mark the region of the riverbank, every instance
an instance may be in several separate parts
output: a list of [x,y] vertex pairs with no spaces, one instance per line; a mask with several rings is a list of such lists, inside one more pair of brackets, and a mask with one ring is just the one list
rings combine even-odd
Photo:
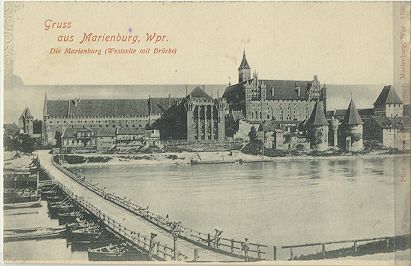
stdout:
[[[357,153],[338,155],[317,156],[303,155],[296,155],[281,157],[272,157],[257,155],[245,154],[238,151],[227,151],[225,152],[195,152],[165,153],[138,154],[134,155],[117,155],[97,154],[65,155],[66,166],[79,166],[84,167],[102,165],[112,166],[139,165],[190,165],[192,160],[202,163],[239,163],[281,161],[290,161],[311,160],[315,161],[322,160],[346,160],[369,159],[381,158],[402,157],[410,156],[410,154],[389,154],[385,152],[378,151],[367,153]],[[75,160],[71,158],[76,158]]]

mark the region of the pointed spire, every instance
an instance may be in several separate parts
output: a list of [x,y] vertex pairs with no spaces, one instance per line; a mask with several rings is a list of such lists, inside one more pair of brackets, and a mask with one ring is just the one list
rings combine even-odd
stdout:
[[20,119],[27,118],[33,118],[33,117],[28,107],[26,107],[20,117]]
[[47,94],[45,91],[44,103],[43,110],[43,116],[48,116],[47,101],[48,103]]
[[243,57],[240,65],[238,69],[238,70],[245,69],[250,69],[250,67],[248,63],[246,58],[245,49],[244,49],[243,53]]
[[362,125],[363,123],[363,122],[354,103],[352,98],[348,107],[344,118],[342,124],[347,125]]
[[328,123],[325,116],[324,107],[322,106],[324,106],[322,101],[316,101],[315,105],[311,114],[307,122],[307,125],[312,126],[323,126],[328,125]]

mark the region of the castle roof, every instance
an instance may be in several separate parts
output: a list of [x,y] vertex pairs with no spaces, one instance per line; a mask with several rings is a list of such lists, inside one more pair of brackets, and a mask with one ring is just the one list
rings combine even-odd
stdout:
[[261,80],[266,86],[266,98],[270,100],[270,99],[275,100],[303,100],[308,98],[308,92],[311,87],[312,83],[311,81],[287,80]]
[[115,137],[116,135],[116,130],[118,129],[111,127],[99,127],[92,130],[95,132],[95,136],[100,137]]
[[390,85],[386,86],[384,86],[383,90],[382,90],[374,104],[374,105],[393,104],[401,104],[402,102],[400,98],[393,87]]
[[212,97],[207,94],[204,90],[199,87],[197,87],[192,90],[192,92],[188,95],[192,98],[204,98],[209,100],[213,100]]
[[349,125],[362,125],[363,123],[363,122],[354,103],[352,99],[351,100],[347,110],[344,118],[342,122],[342,124]]
[[309,118],[306,123],[306,125],[311,126],[323,126],[328,125],[325,115],[323,103],[322,101],[317,101]]
[[119,129],[118,127],[117,135],[140,135],[145,134],[146,130],[144,128],[126,127],[120,127]]
[[399,117],[391,118],[383,116],[372,116],[371,118],[372,122],[376,123],[380,128],[385,129],[396,128],[396,129],[400,128],[401,129],[408,126],[409,128],[410,124],[410,120],[405,117]]
[[[258,80],[266,85],[266,99],[271,100],[304,100],[308,99],[309,91],[312,85],[312,81],[292,80]],[[245,98],[244,86],[248,81],[243,81],[243,82],[232,85],[226,88],[223,97],[237,99],[243,95]]]
[[171,105],[179,101],[179,98],[152,98],[148,101],[147,99],[83,99],[61,100],[46,100],[46,105],[47,115],[51,117],[63,118],[66,117],[120,117],[143,116],[147,116],[149,113],[149,102],[151,107],[151,114],[160,114]]
[[94,132],[93,129],[86,127],[76,127],[70,128],[72,127],[66,127],[63,132],[61,136],[61,138],[75,138],[78,131],[79,132]]
[[33,117],[28,107],[27,106],[20,117],[20,119],[25,118],[33,118]]
[[244,49],[243,56],[243,57],[239,67],[238,70],[245,69],[250,69],[250,67],[247,61],[245,53],[245,51]]

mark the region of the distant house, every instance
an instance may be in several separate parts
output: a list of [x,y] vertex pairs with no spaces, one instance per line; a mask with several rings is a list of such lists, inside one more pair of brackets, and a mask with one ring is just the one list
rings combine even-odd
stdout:
[[364,127],[364,134],[368,140],[375,140],[379,142],[384,146],[388,148],[397,148],[401,150],[410,150],[410,142],[411,124],[410,117],[394,117],[376,116],[372,116],[366,123]]
[[93,129],[85,127],[69,128],[69,127],[64,129],[61,138],[61,146],[62,150],[69,153],[74,152],[93,152],[97,150],[97,138]]
[[96,128],[92,130],[95,132],[95,136],[97,140],[97,149],[101,151],[106,150],[107,150],[111,147],[116,144],[116,133],[117,129],[116,128],[108,127],[103,127],[99,128]]
[[126,127],[121,127],[117,129],[116,139],[116,143],[121,144],[142,144],[143,140],[146,135],[146,131],[144,128]]

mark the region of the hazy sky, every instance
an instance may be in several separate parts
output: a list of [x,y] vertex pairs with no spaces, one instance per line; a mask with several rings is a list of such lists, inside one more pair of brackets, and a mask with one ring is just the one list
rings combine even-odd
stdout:
[[[243,49],[246,49],[247,57],[253,71],[258,71],[260,78],[310,80],[317,74],[321,82],[328,84],[391,84],[393,77],[392,5],[388,2],[346,3],[206,3],[67,3],[30,2],[14,14],[14,74],[20,77],[25,85],[124,84],[227,84],[230,76],[232,83],[238,80],[237,69],[241,60]],[[103,48],[112,47],[137,49],[137,55],[49,55],[51,47],[92,48]],[[80,44],[83,34],[91,32],[97,34],[137,34],[142,42],[136,44],[116,44],[110,43]],[[6,96],[5,108],[14,109],[10,106],[16,101],[32,102],[33,106],[42,104],[33,95],[43,91],[29,85],[22,90],[6,92],[12,88],[5,87]],[[138,54],[139,50],[146,47],[155,48],[176,48],[178,52],[174,55]],[[156,44],[145,43],[145,34],[154,32],[166,35],[167,42]],[[47,19],[57,22],[71,22],[71,29],[44,29],[44,24]],[[57,42],[58,35],[74,35],[74,41],[70,43]],[[148,91],[135,91],[135,97],[146,97]],[[5,122],[18,115],[6,111]]]

